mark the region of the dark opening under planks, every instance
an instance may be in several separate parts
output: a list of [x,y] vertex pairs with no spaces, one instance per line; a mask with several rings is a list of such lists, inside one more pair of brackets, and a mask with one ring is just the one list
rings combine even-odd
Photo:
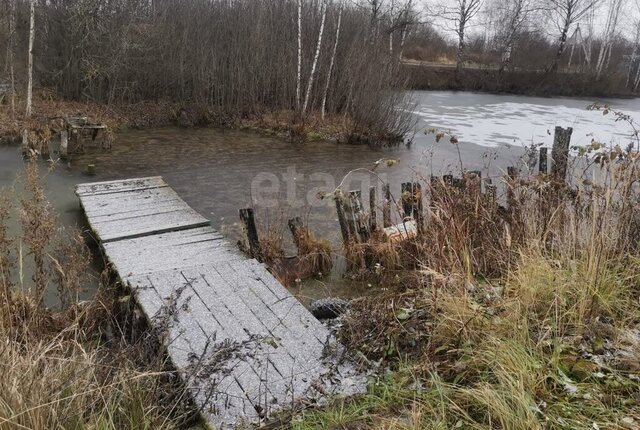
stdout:
[[150,323],[161,332],[169,357],[208,424],[216,428],[251,427],[270,418],[275,412],[300,402],[319,402],[331,395],[347,395],[362,392],[366,381],[345,358],[344,350],[324,325],[314,318],[258,261],[244,257],[171,189],[160,176],[78,185],[76,191],[91,227],[100,242],[111,266],[132,290],[138,304]]

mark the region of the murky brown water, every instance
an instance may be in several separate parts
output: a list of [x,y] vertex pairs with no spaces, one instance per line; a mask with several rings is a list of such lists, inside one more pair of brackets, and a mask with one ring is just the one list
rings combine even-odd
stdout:
[[[239,208],[255,206],[258,216],[274,227],[282,229],[287,237],[286,220],[293,216],[304,216],[317,235],[330,241],[339,252],[340,246],[339,230],[334,205],[330,199],[321,200],[317,196],[319,192],[332,192],[340,183],[346,189],[368,190],[369,186],[380,184],[380,180],[390,181],[399,192],[400,183],[418,174],[425,176],[433,166],[438,172],[458,162],[454,144],[441,144],[429,149],[433,137],[419,134],[410,148],[380,149],[316,142],[300,145],[248,132],[207,129],[160,128],[151,130],[134,130],[119,134],[111,151],[90,150],[85,154],[73,157],[69,163],[59,161],[51,172],[46,172],[49,163],[42,161],[46,193],[59,215],[62,224],[84,227],[84,220],[73,190],[77,183],[93,181],[160,175],[195,209],[208,218],[232,240],[239,239],[240,230],[237,224]],[[321,281],[310,281],[293,290],[304,300],[332,295],[349,297],[366,293],[367,284],[344,281],[338,272]],[[11,185],[22,166],[19,149],[14,147],[0,147],[0,186]],[[488,149],[473,145],[465,149],[465,167],[482,168],[491,157],[481,157]],[[345,180],[345,175],[355,169],[372,167],[381,158],[401,160],[397,167],[376,169],[375,175],[362,171],[353,172]],[[96,176],[87,176],[84,172],[88,164],[96,164]],[[512,158],[504,153],[502,158],[505,163]],[[490,170],[499,169],[495,164]]]
[[[338,250],[340,246],[338,225],[332,200],[318,200],[318,192],[331,192],[340,184],[346,189],[367,189],[383,180],[391,182],[393,192],[399,193],[400,184],[418,176],[447,173],[460,174],[460,157],[464,168],[483,171],[484,175],[499,175],[510,165],[515,165],[523,152],[522,145],[533,143],[551,144],[552,135],[546,131],[557,125],[575,127],[573,143],[585,144],[595,137],[604,142],[624,144],[628,129],[598,112],[587,112],[584,107],[592,101],[573,99],[546,99],[516,96],[499,96],[484,94],[439,92],[416,93],[418,123],[412,146],[392,149],[376,149],[319,142],[296,145],[282,140],[240,131],[166,128],[125,132],[118,135],[111,152],[95,151],[73,158],[69,164],[60,162],[45,177],[45,190],[63,225],[84,226],[84,219],[73,191],[76,184],[83,182],[160,175],[193,207],[207,218],[233,241],[240,236],[236,225],[238,209],[253,205],[262,219],[286,231],[286,220],[293,216],[305,216],[318,236],[328,239]],[[297,293],[304,299],[330,295],[351,296],[366,293],[367,285],[345,282],[336,274],[320,282],[306,282]],[[0,187],[12,185],[23,164],[18,148],[0,146]],[[433,126],[451,130],[460,140],[459,146],[444,141],[436,145],[433,135],[423,133]],[[343,182],[344,175],[355,169],[368,168],[381,158],[401,160],[394,168],[377,168],[375,174],[360,171],[353,173]],[[629,112],[640,111],[639,100],[618,100],[613,105]],[[91,178],[83,173],[88,164],[96,164],[97,175]],[[42,161],[42,169],[45,173],[49,163]],[[11,226],[15,233],[18,223],[14,220]]]
[[[231,239],[236,240],[240,231],[236,226],[238,209],[253,205],[262,219],[279,228],[286,229],[286,220],[293,216],[305,216],[318,236],[329,240],[339,250],[340,244],[335,208],[330,199],[320,200],[316,197],[319,192],[330,192],[341,183],[344,189],[364,189],[388,179],[397,194],[400,184],[415,177],[448,172],[459,174],[460,157],[465,168],[483,171],[484,175],[500,175],[508,165],[515,165],[523,152],[520,142],[531,143],[533,131],[524,128],[524,124],[538,124],[542,142],[547,130],[556,125],[570,126],[574,123],[561,124],[553,116],[553,105],[560,103],[587,117],[598,113],[582,113],[585,101],[565,99],[534,99],[459,93],[418,93],[418,124],[412,146],[389,149],[376,149],[319,142],[296,145],[283,140],[241,131],[166,128],[128,131],[118,134],[111,152],[95,150],[81,156],[74,156],[70,163],[59,163],[46,177],[45,186],[47,194],[64,225],[85,226],[73,189],[77,183],[103,180],[160,175],[191,205]],[[297,293],[302,297],[320,297],[328,295],[353,296],[367,290],[366,285],[344,282],[338,273],[320,282],[306,282]],[[0,147],[0,187],[11,185],[23,167],[18,147]],[[451,127],[462,142],[457,146],[444,141],[436,145],[432,135],[425,135],[424,130],[437,125]],[[343,182],[344,175],[355,169],[372,167],[375,161],[383,158],[401,160],[394,168],[378,168],[374,174],[358,171],[353,173]],[[589,122],[584,122],[575,137],[580,143],[589,133]],[[83,173],[88,164],[95,164],[97,176],[89,177]],[[532,110],[531,104],[548,104],[548,109]],[[594,124],[595,131],[607,132],[601,124]],[[497,129],[490,128],[489,114],[496,122]],[[455,129],[456,120],[464,127]],[[505,124],[511,124],[506,134]],[[482,139],[483,146],[474,143]]]

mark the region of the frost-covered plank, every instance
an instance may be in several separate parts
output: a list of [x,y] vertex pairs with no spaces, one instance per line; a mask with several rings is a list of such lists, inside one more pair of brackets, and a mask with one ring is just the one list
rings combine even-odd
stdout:
[[176,206],[173,210],[169,210],[125,219],[116,219],[112,220],[106,219],[90,223],[95,233],[102,242],[107,242],[115,240],[119,240],[176,230],[199,227],[209,225],[209,221],[190,208]]
[[[304,328],[297,326],[291,326],[273,311],[264,304],[260,297],[260,293],[250,287],[250,280],[233,269],[230,264],[224,262],[213,265],[213,269],[208,270],[205,278],[213,283],[217,279],[224,279],[232,286],[233,296],[243,304],[237,306],[237,310],[242,314],[250,313],[251,318],[255,318],[262,327],[257,329],[261,333],[265,333],[270,336],[272,344],[270,360],[274,365],[277,375],[272,375],[269,383],[279,389],[275,391],[274,402],[280,405],[291,403],[294,393],[303,393],[308,387],[309,375],[317,375],[323,371],[322,357],[324,346],[311,333],[305,332]],[[297,301],[298,306],[303,306]]]
[[118,180],[99,182],[84,184],[80,184],[76,186],[76,193],[78,196],[116,193],[120,193],[126,191],[165,187],[169,187],[161,177],[157,176],[155,177],[137,178],[122,180]]
[[246,277],[246,282],[253,288],[264,293],[261,296],[266,305],[284,321],[290,327],[297,327],[303,330],[304,333],[313,335],[321,344],[326,343],[329,334],[325,326],[320,322],[294,297],[288,292],[286,288],[275,279],[267,270],[264,265],[254,260],[247,260],[240,262],[232,261],[228,263],[239,272],[244,272]]
[[[267,383],[272,398],[270,404],[279,404],[290,403],[291,399],[290,395],[292,379],[291,375],[295,372],[302,371],[303,364],[296,365],[294,356],[290,350],[296,346],[290,341],[291,333],[275,321],[266,319],[262,308],[252,306],[247,300],[247,288],[241,284],[235,284],[227,274],[221,274],[216,271],[204,267],[191,269],[191,277],[195,273],[202,273],[201,278],[209,288],[215,288],[217,294],[224,290],[226,294],[219,294],[219,298],[233,315],[233,319],[242,330],[250,338],[257,339],[262,345],[262,354],[254,356],[252,361],[260,365],[253,367],[261,370],[261,379]],[[319,355],[322,351],[321,347],[316,349]]]
[[218,261],[240,260],[243,258],[236,249],[227,242],[223,240],[221,235],[211,227],[202,227],[187,230],[183,230],[109,242],[103,245],[113,266],[124,279],[132,274],[137,275],[171,269],[178,269],[212,263]]

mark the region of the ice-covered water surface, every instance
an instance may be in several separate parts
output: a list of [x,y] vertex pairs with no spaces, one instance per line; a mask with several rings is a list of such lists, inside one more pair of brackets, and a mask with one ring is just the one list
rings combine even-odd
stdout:
[[633,130],[629,125],[622,122],[616,122],[613,114],[604,116],[602,111],[591,111],[586,108],[595,102],[608,104],[615,110],[621,111],[640,121],[640,99],[614,99],[608,100],[530,97],[507,95],[495,95],[474,93],[434,92],[417,92],[415,96],[416,107],[414,112],[419,116],[421,125],[425,128],[436,128],[443,131],[451,131],[462,143],[473,143],[483,146],[494,147],[502,145],[514,145],[519,146],[540,143],[551,146],[554,126],[573,127],[574,131],[572,141],[573,145],[587,145],[594,139],[604,143],[625,146],[629,143],[629,137]]

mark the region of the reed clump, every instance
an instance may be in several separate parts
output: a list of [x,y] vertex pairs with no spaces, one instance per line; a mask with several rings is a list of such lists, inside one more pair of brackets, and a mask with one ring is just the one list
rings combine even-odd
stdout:
[[[36,162],[29,162],[23,178],[25,193],[16,209],[21,221],[19,231],[12,234],[9,224],[15,199],[11,190],[1,190],[0,196],[0,375],[0,429],[103,428],[173,428],[190,418],[175,374],[170,370],[150,333],[133,329],[128,299],[115,287],[110,287],[106,274],[95,298],[88,302],[80,302],[78,293],[85,284],[91,258],[81,234],[58,228],[55,215],[45,197],[40,182]],[[53,292],[58,296],[56,306],[48,307],[44,296]]]

